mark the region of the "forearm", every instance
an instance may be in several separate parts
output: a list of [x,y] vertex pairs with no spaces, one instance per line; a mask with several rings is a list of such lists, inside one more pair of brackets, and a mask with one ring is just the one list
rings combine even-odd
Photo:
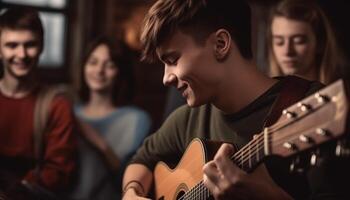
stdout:
[[90,143],[101,152],[104,152],[107,148],[106,144],[99,134],[89,125],[86,123],[78,119],[77,118],[78,125],[79,123],[80,131],[81,135]]
[[120,161],[119,157],[115,154],[112,148],[107,145],[107,148],[101,153],[103,154],[108,165],[111,170],[117,173],[119,171],[120,165]]
[[151,171],[145,166],[141,164],[131,164],[126,168],[123,179],[123,191],[125,194],[128,193],[132,193],[136,192],[139,196],[145,196],[147,195],[151,185],[153,179],[153,175]]
[[118,156],[114,153],[112,149],[102,137],[91,126],[86,123],[81,121],[82,120],[77,120],[79,124],[81,135],[101,153],[105,159],[105,160],[112,171],[118,171],[120,166],[120,160]]

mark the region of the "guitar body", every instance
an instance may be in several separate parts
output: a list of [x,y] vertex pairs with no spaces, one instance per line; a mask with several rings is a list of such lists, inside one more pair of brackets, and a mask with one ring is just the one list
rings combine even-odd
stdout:
[[205,163],[210,159],[211,159],[216,151],[222,143],[218,142],[210,142],[204,143],[201,139],[195,138],[190,144],[186,150],[181,160],[178,164],[174,169],[169,168],[164,162],[159,162],[156,166],[154,171],[155,191],[155,199],[160,200],[160,199],[167,200],[176,200],[180,198],[184,193],[193,187],[203,179],[203,171],[202,169]]
[[[265,127],[264,130],[238,151],[235,152],[230,158],[238,167],[247,172],[252,172],[252,174],[260,175],[259,170],[262,175],[267,173],[265,167],[256,167],[262,162],[265,157],[272,156],[290,157],[313,150],[316,148],[322,148],[324,144],[331,141],[348,142],[349,137],[346,133],[346,128],[349,128],[349,101],[347,98],[343,82],[340,80],[293,105],[283,110],[282,115],[276,123],[268,127]],[[156,200],[200,199],[205,199],[210,197],[210,192],[204,185],[202,181],[203,177],[203,167],[205,163],[212,159],[222,143],[218,142],[208,141],[204,142],[197,138],[190,143],[178,165],[172,169],[167,166],[164,162],[159,162],[156,166],[154,172],[155,194]],[[335,152],[337,156],[345,155],[350,156],[350,151],[338,145]],[[315,160],[316,155],[314,153],[312,157]]]

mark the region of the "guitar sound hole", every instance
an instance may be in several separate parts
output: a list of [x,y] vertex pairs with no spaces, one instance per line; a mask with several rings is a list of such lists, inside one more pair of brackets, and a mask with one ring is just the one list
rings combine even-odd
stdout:
[[183,199],[184,199],[183,196],[185,195],[185,191],[181,190],[181,192],[180,190],[176,197],[176,200]]

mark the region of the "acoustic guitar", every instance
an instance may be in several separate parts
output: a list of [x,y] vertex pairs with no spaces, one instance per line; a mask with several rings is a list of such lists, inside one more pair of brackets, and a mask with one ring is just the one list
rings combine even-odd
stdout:
[[[234,163],[243,170],[247,172],[251,172],[267,157],[272,155],[276,156],[289,157],[295,156],[298,154],[311,151],[317,148],[322,148],[324,144],[335,140],[342,141],[346,140],[346,136],[345,131],[349,125],[348,121],[348,102],[343,81],[339,80],[329,86],[293,105],[284,110],[278,121],[273,125],[264,129],[264,131],[235,153],[231,158]],[[174,169],[169,168],[164,162],[159,162],[156,166],[154,171],[155,189],[155,196],[157,200],[206,199],[210,197],[210,192],[204,185],[202,181],[203,175],[202,169],[205,163],[212,158],[211,150],[218,147],[217,143],[211,143],[207,144],[203,141],[199,139],[194,139],[187,148],[182,158],[178,164]],[[335,151],[337,155],[350,154],[347,150],[338,145]],[[315,163],[316,159],[315,154],[311,156],[311,164]]]

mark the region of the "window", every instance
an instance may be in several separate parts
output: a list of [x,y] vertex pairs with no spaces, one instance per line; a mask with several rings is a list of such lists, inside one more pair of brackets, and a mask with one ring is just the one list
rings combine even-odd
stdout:
[[60,9],[64,8],[66,5],[66,0],[3,0],[3,2],[14,4],[26,5],[30,6],[47,7],[55,8]]
[[64,58],[65,36],[65,18],[63,14],[58,13],[40,12],[40,16],[42,20],[45,31],[44,42],[44,50],[41,56],[40,61],[40,65],[46,66],[57,67],[64,65]]
[[65,29],[69,26],[67,26],[67,4],[66,0],[0,0],[3,9],[4,8],[11,7],[20,5],[23,6],[29,6],[34,8],[38,10],[43,24],[45,33],[44,38],[44,50],[40,58],[39,66],[43,68],[54,69],[58,69],[63,67],[66,63],[65,56],[66,44],[67,38],[66,33],[69,31]]

